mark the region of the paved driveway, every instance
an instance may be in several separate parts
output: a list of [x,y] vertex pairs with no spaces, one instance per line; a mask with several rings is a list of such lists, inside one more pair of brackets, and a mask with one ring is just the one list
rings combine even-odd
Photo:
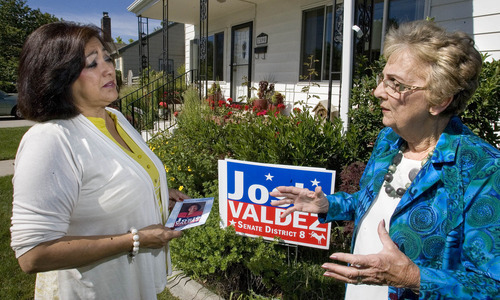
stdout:
[[1,116],[0,119],[0,128],[15,127],[31,126],[36,123],[35,122],[21,119],[22,120],[17,120],[13,117],[5,116]]
[[[35,122],[27,120],[16,120],[14,117],[2,116],[0,118],[0,128],[17,127],[31,126],[36,123]],[[3,176],[12,175],[14,171],[14,160],[2,160],[4,161],[0,161],[0,177]]]

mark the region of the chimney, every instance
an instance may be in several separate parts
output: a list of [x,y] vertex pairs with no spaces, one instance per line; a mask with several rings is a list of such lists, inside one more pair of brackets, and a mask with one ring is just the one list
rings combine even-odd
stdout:
[[101,28],[103,36],[104,41],[107,42],[113,42],[113,40],[111,34],[111,19],[108,14],[108,12],[103,12],[103,16],[101,20]]

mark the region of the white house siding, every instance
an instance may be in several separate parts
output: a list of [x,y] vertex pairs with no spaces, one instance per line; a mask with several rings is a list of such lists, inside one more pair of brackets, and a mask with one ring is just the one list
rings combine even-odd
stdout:
[[500,59],[500,0],[464,0],[460,1],[456,0],[432,0],[430,7],[429,17],[434,17],[436,22],[449,30],[458,30],[463,31],[472,36],[479,51],[490,54],[489,59]]
[[[253,57],[252,76],[253,85],[257,88],[259,80],[268,80],[276,83],[276,90],[285,93],[287,104],[294,104],[300,101],[305,101],[307,96],[300,92],[307,83],[299,80],[302,22],[302,14],[304,10],[325,5],[331,5],[332,0],[274,0],[272,1],[260,1],[250,9],[238,11],[227,11],[223,17],[209,23],[209,35],[220,32],[224,32],[225,43],[224,60],[224,80],[220,82],[225,96],[229,96],[230,81],[231,30],[233,26],[252,21],[254,26],[253,30],[254,46],[256,36],[262,33],[268,34],[268,48],[265,57]],[[464,31],[473,37],[479,50],[490,55],[490,59],[500,59],[500,0],[427,0],[426,4],[427,10],[425,15],[434,18],[437,23],[449,30],[460,30]],[[319,99],[311,98],[308,104],[313,108],[319,100],[326,100],[328,96],[328,80],[319,82],[320,88],[312,87],[310,93],[319,96]],[[195,37],[199,24],[186,26],[186,46]],[[333,81],[332,105],[338,108],[339,96],[339,81]],[[186,65],[190,61],[189,54],[186,53]]]
[[193,69],[191,65],[191,59],[192,55],[191,50],[191,45],[190,41],[195,39],[195,29],[194,25],[189,24],[185,24],[184,26],[185,38],[184,49],[185,47],[185,61],[186,71]]
[[[309,84],[307,82],[299,81],[299,73],[301,66],[300,58],[301,50],[302,15],[303,10],[309,8],[318,7],[322,5],[331,5],[332,1],[288,0],[289,1],[267,1],[261,4],[257,8],[257,20],[254,26],[254,37],[263,32],[269,35],[268,40],[268,47],[265,59],[259,58],[254,58],[254,66],[253,81],[257,82],[261,80],[271,80],[276,82],[275,89],[285,94],[285,100],[289,105],[288,109],[300,102],[304,103],[313,109],[320,100],[327,100],[328,96],[328,81],[317,82],[321,87],[312,86],[310,90],[310,96],[314,95],[320,98],[310,97],[301,92],[303,87]],[[338,89],[339,81],[334,81],[334,89],[332,99],[332,105],[337,108],[339,95]]]
[[[275,83],[275,90],[283,93],[289,110],[300,101],[306,102],[312,109],[319,101],[328,99],[328,80],[317,83],[322,87],[311,87],[310,95],[316,95],[320,99],[313,97],[308,98],[300,91],[309,83],[299,81],[301,39],[302,13],[303,9],[327,5],[331,5],[331,1],[289,0],[275,0],[260,3],[251,10],[228,12],[223,19],[209,22],[209,35],[220,32],[224,32],[225,45],[224,54],[224,80],[219,82],[225,96],[229,96],[231,69],[230,63],[231,47],[231,27],[253,21],[253,41],[255,47],[255,37],[261,33],[268,33],[268,48],[264,58],[253,56],[252,76],[253,86],[258,87],[259,80],[267,80]],[[194,38],[193,27],[198,32],[198,24],[186,25],[186,46]],[[334,86],[331,106],[338,107],[339,87],[339,81],[334,81]],[[186,53],[186,64],[191,60]]]

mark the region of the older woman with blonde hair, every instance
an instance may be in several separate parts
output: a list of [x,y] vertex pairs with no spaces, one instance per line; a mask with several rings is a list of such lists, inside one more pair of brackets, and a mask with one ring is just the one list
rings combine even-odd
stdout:
[[475,48],[473,40],[464,33],[446,31],[430,21],[416,21],[391,29],[387,34],[384,46],[384,55],[387,61],[373,94],[380,100],[385,128],[379,134],[373,151],[360,182],[360,191],[353,194],[339,193],[326,196],[319,187],[314,191],[293,187],[280,187],[270,195],[282,199],[274,201],[274,205],[292,204],[282,216],[298,211],[317,213],[321,223],[336,220],[354,220],[355,228],[351,254],[333,253],[330,258],[341,263],[325,263],[322,267],[326,270],[325,275],[347,283],[346,299],[495,299],[500,293],[500,151],[471,132],[458,117],[477,88],[482,61],[481,56]]

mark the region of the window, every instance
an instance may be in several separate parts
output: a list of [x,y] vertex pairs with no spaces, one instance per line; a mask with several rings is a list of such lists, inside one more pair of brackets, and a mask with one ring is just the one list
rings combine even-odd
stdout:
[[388,28],[391,26],[396,25],[396,26],[402,23],[416,20],[420,20],[424,18],[424,10],[425,0],[389,0],[389,11]]
[[118,58],[117,58],[113,61],[115,61],[115,68],[116,70],[120,70],[121,72],[122,68],[121,63],[122,62],[122,58],[120,57]]
[[[223,57],[224,51],[224,34],[222,31],[221,33],[217,33],[208,37],[207,42],[207,68],[206,72],[208,80],[214,80],[223,81],[223,68],[224,62]],[[204,66],[201,66],[201,74],[205,73]]]
[[[312,76],[311,80],[329,80],[330,51],[333,46],[333,51],[332,70],[334,79],[340,79],[342,43],[342,22],[343,8],[342,3],[335,5],[335,18],[333,18],[333,6],[324,6],[304,11],[303,13],[302,32],[302,42],[300,80],[306,80],[309,76],[311,66],[317,74]],[[332,30],[334,30],[334,41],[332,44]],[[312,66],[308,65],[312,62]]]
[[[366,26],[371,26],[371,28],[363,28],[365,35],[358,43],[362,41],[363,45],[357,49],[358,54],[363,54],[371,61],[378,59],[381,53],[382,41],[384,34],[382,34],[384,6],[384,0],[378,0],[368,1],[368,4],[364,3],[360,0],[358,0],[357,9],[356,13],[357,17],[356,21],[358,24],[362,23]],[[386,22],[386,30],[393,26],[397,26],[402,23],[416,20],[420,20],[424,18],[424,14],[425,0],[386,0],[388,3],[388,14]],[[372,10],[371,6],[373,6],[373,11],[371,15],[371,25],[369,19],[363,20],[363,15],[368,16],[364,12]]]
[[[167,62],[167,70],[166,74],[174,74],[174,60],[172,59],[168,59]],[[159,66],[158,70],[160,71],[164,71],[164,69],[163,58],[160,58],[159,61]]]
[[[343,24],[343,0],[336,0],[333,6],[322,6],[303,11],[302,22],[301,56],[300,69],[300,80],[308,80],[309,68],[313,68],[317,75],[313,76],[311,80],[328,80],[330,68],[330,53],[332,53],[332,78],[336,80],[340,79],[342,56]],[[355,38],[355,56],[364,55],[370,62],[379,59],[384,34],[382,33],[383,21],[384,0],[356,0],[355,23],[362,29],[363,35]],[[388,14],[386,22],[386,28],[406,22],[424,18],[424,12],[425,0],[385,0],[388,4]],[[310,56],[314,61],[312,66],[305,65],[310,62]]]

